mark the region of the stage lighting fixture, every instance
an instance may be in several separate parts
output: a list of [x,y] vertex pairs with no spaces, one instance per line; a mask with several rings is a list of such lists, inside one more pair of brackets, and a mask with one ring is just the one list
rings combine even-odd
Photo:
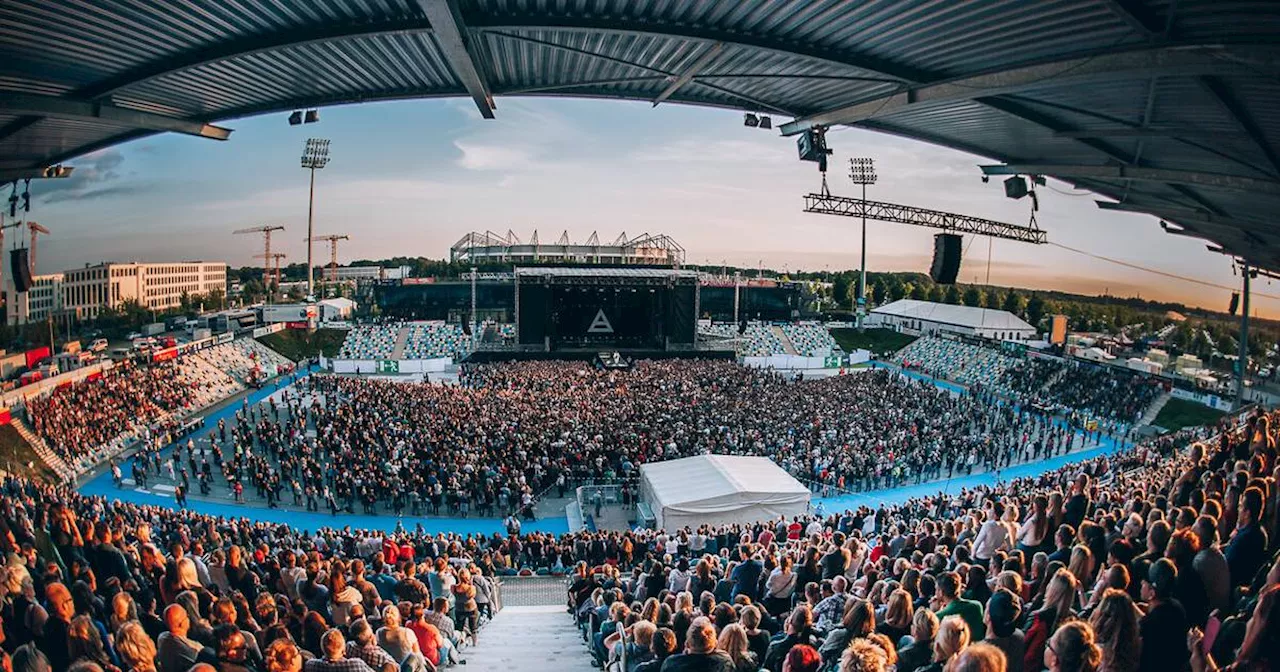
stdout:
[[1020,199],[1024,197],[1028,194],[1028,189],[1026,180],[1021,176],[1013,176],[1004,180],[1004,186],[1007,197],[1013,199]]
[[318,122],[319,118],[318,110],[314,109],[305,111],[304,123],[313,123]]
[[289,115],[288,120],[289,125],[294,126],[302,124],[302,111],[294,111]]
[[990,176],[989,176],[985,174],[981,176],[982,183],[987,184],[990,180]]
[[759,128],[768,130],[772,128],[771,117],[765,115],[761,115],[759,119]]
[[758,127],[760,124],[760,119],[755,114],[749,113],[744,113],[744,126],[751,127]]

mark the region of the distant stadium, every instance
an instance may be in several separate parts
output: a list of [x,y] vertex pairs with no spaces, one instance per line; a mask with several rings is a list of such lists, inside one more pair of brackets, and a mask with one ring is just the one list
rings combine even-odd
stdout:
[[521,264],[546,264],[551,263],[609,265],[634,265],[678,267],[685,263],[685,249],[671,237],[664,234],[651,235],[646,233],[630,239],[624,231],[610,243],[602,244],[596,231],[584,243],[572,242],[566,230],[554,243],[542,243],[536,230],[526,243],[509,230],[504,237],[489,231],[468,233],[450,248],[450,261],[464,263],[499,262]]

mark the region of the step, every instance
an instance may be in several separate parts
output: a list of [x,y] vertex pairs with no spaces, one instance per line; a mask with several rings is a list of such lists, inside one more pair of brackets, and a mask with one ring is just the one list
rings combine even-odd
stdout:
[[503,609],[480,632],[477,646],[463,651],[467,672],[478,670],[534,672],[592,672],[591,657],[564,606],[509,606]]

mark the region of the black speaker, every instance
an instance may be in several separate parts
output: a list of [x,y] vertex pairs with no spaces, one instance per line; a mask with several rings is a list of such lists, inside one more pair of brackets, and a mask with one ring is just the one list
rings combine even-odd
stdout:
[[1028,194],[1028,186],[1026,180],[1020,176],[1014,176],[1005,180],[1003,184],[1008,198],[1017,199],[1024,197]]
[[962,236],[954,234],[936,234],[935,239],[935,248],[930,273],[932,279],[939,284],[954,284],[960,269]]
[[1240,298],[1239,293],[1233,292],[1230,299],[1229,307],[1229,311],[1230,315],[1234,316],[1237,312]]
[[13,281],[16,291],[20,293],[28,291],[33,284],[33,280],[29,261],[27,248],[19,248],[11,251],[11,266]]

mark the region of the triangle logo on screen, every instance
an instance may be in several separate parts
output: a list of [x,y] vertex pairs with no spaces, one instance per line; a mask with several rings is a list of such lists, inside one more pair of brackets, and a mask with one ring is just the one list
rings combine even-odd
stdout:
[[602,309],[600,309],[587,330],[587,333],[614,333],[614,330]]

